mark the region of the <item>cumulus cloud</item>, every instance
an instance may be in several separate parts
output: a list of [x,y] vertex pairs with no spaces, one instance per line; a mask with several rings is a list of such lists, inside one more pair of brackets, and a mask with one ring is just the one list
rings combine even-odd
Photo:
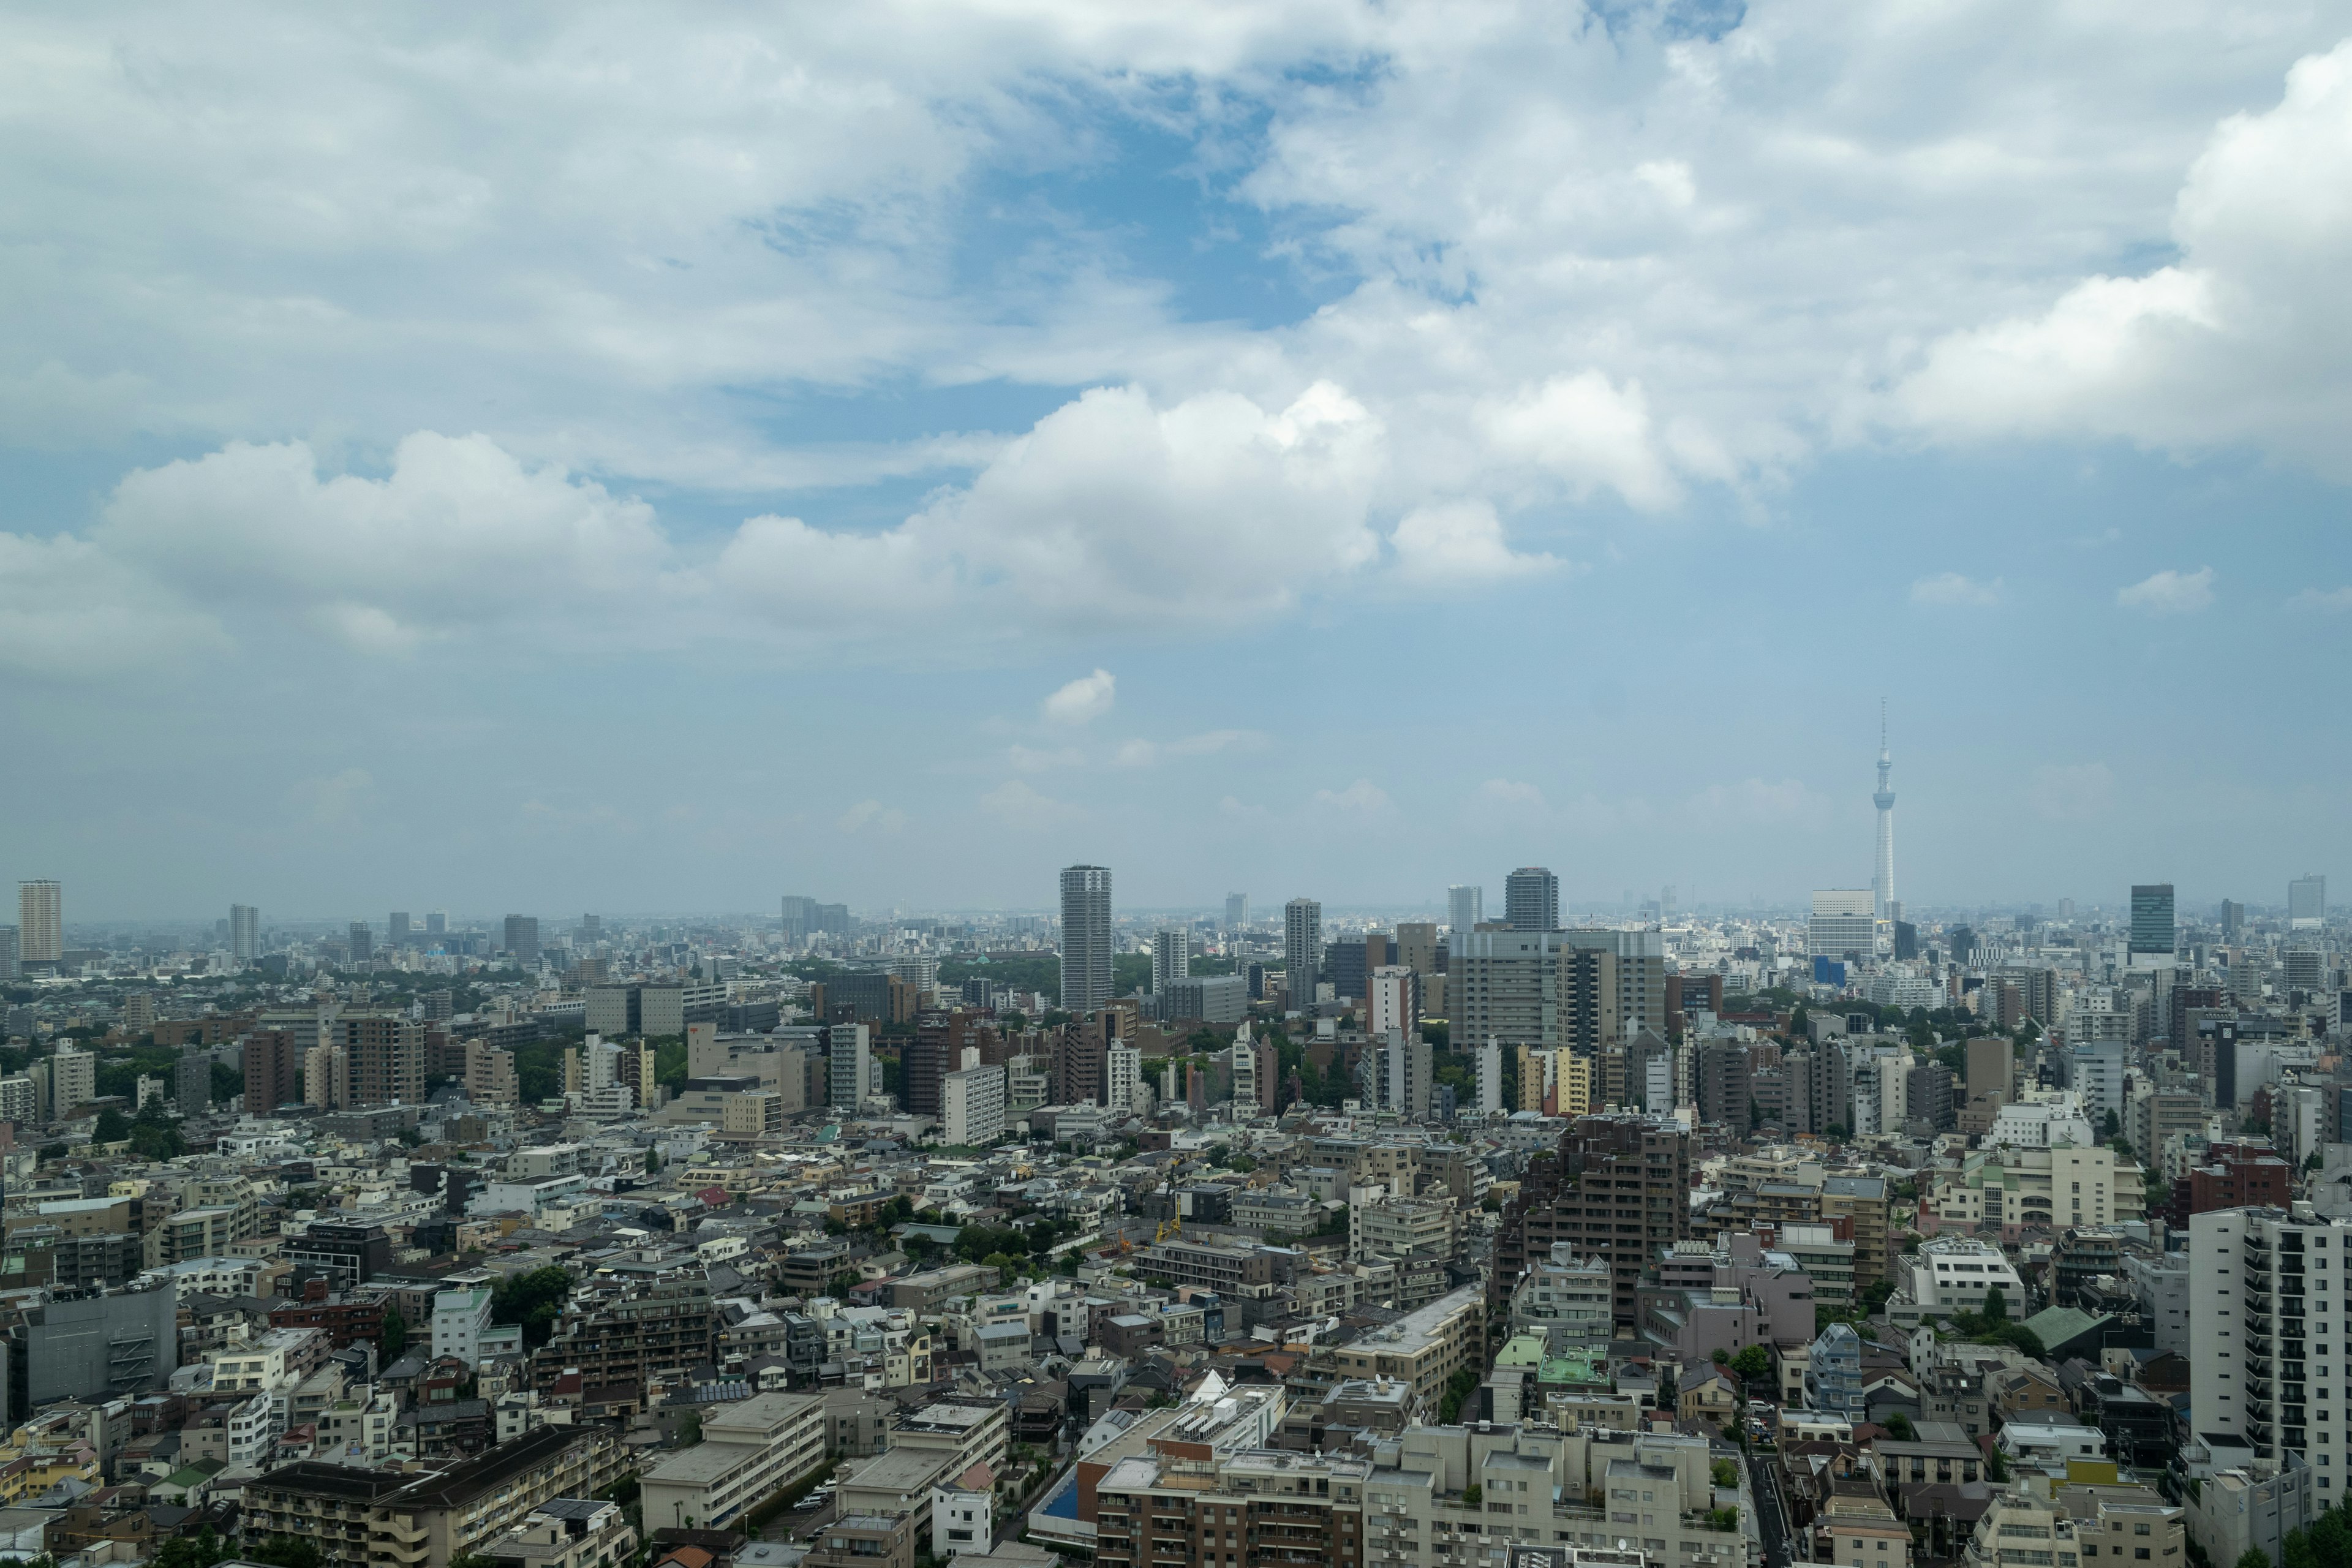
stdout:
[[1051,826],[1077,816],[1076,807],[1047,795],[1023,780],[1013,778],[980,797],[982,808],[1010,827],[1031,831]]
[[1982,607],[1999,604],[2004,581],[1997,577],[1984,582],[1956,572],[1947,572],[1916,579],[1910,587],[1910,598],[1916,605]]
[[1952,436],[2089,435],[2192,449],[2245,442],[2306,462],[2336,478],[2352,477],[2352,454],[2340,436],[2352,408],[2352,381],[2342,369],[2352,353],[2352,312],[2339,282],[2352,258],[2352,209],[2340,194],[2352,184],[2352,39],[2295,62],[2273,107],[2223,118],[2178,191],[2169,228],[2180,259],[2137,275],[2095,274],[2074,284],[2044,310],[1940,337],[1900,392],[1899,403],[1920,424]]
[[1387,793],[1368,780],[1360,778],[1342,790],[1319,789],[1313,794],[1311,804],[1317,810],[1335,816],[1367,818],[1383,814],[1391,807],[1392,802]]
[[1498,580],[1553,571],[1563,563],[1549,554],[1515,552],[1508,545],[1501,521],[1491,501],[1481,498],[1415,508],[1399,521],[1390,538],[1400,574],[1411,584],[1428,586],[1476,586]]
[[2142,581],[2118,589],[2115,597],[2119,605],[2158,615],[2188,614],[2203,610],[2212,603],[2213,570],[2209,565],[2189,573],[2171,569],[2160,570]]
[[1048,696],[1041,706],[1044,717],[1050,721],[1060,725],[1084,725],[1109,711],[1115,700],[1115,676],[1099,667],[1089,675],[1070,681]]
[[369,771],[352,766],[331,775],[297,781],[288,792],[290,804],[314,825],[325,826],[344,826],[354,821],[374,795],[375,782]]
[[2298,608],[2317,610],[2331,613],[2352,611],[2352,585],[2330,590],[2308,589],[2295,595],[2290,602]]

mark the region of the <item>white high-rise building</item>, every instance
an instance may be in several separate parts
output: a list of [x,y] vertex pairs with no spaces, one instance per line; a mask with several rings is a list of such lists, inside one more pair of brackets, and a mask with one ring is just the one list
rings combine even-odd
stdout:
[[59,963],[62,958],[62,883],[53,879],[20,880],[19,962],[26,964]]
[[855,1113],[879,1085],[870,1046],[866,1024],[834,1024],[828,1031],[828,1098],[833,1110]]
[[96,1098],[96,1056],[68,1042],[59,1045],[51,1059],[51,1117],[62,1119]]
[[1105,1106],[1119,1115],[1146,1109],[1139,1100],[1150,1091],[1141,1070],[1139,1048],[1122,1042],[1115,1042],[1107,1050],[1104,1073]]
[[1150,990],[1155,996],[1165,997],[1171,983],[1189,976],[1191,935],[1182,929],[1162,929],[1153,934],[1151,952],[1152,966]]
[[2290,927],[2294,929],[2312,929],[2325,924],[2326,880],[2324,875],[2307,875],[2289,882],[2287,899]]
[[1882,711],[1882,749],[1877,763],[1877,788],[1873,799],[1878,812],[1874,885],[1876,905],[1874,912],[1879,919],[1893,920],[1900,918],[1895,875],[1894,847],[1894,810],[1896,798],[1890,783],[1891,756],[1885,741],[1884,708]]
[[1060,876],[1062,928],[1061,931],[1061,1008],[1082,1019],[1111,1000],[1113,989],[1111,871],[1107,868],[1079,865],[1065,868]]
[[248,963],[256,961],[260,957],[258,935],[258,911],[257,907],[232,903],[229,918],[229,950],[233,960]]
[[2254,1458],[2282,1461],[2292,1453],[2315,1474],[2322,1507],[2344,1501],[2352,1474],[2352,1409],[2338,1405],[2340,1362],[2352,1313],[2352,1218],[2321,1219],[2309,1204],[2296,1203],[2290,1209],[2242,1208],[2213,1211],[2190,1216],[2189,1342],[2199,1350],[2191,1359],[2191,1398],[2199,1434],[2229,1434],[2250,1445]]
[[1821,889],[1813,892],[1808,938],[1808,956],[1841,960],[1852,953],[1866,960],[1875,952],[1876,909],[1874,891],[1867,889]]
[[992,1143],[1003,1135],[1006,1126],[1007,1068],[1001,1064],[971,1067],[946,1074],[941,1081],[943,1138],[949,1145],[979,1147]]
[[1475,1058],[1477,1109],[1481,1113],[1498,1112],[1503,1110],[1503,1051],[1499,1044],[1492,1039],[1477,1047]]
[[1297,897],[1285,906],[1285,950],[1286,969],[1287,1007],[1293,1012],[1312,1013],[1322,952],[1320,905],[1317,900]]
[[1454,934],[1468,933],[1484,921],[1482,886],[1456,885],[1448,888],[1449,927]]
[[1402,965],[1383,965],[1372,971],[1368,982],[1366,1029],[1373,1037],[1381,1037],[1392,1032],[1418,1037],[1420,1023],[1416,1003],[1417,977],[1410,968]]

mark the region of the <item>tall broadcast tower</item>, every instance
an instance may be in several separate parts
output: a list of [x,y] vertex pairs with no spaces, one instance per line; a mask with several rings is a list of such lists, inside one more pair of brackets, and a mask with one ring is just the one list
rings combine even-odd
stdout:
[[1891,756],[1886,744],[1885,704],[1882,700],[1882,748],[1877,763],[1877,788],[1874,797],[1877,811],[1875,868],[1874,882],[1877,917],[1884,920],[1896,919],[1899,914],[1895,877],[1894,852],[1894,810],[1895,796],[1890,784]]

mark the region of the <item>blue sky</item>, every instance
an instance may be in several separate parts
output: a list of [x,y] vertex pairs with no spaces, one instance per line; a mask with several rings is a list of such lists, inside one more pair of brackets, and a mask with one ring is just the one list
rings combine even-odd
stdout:
[[2332,716],[2352,617],[2345,515],[2352,330],[2352,5],[1864,5],[1097,7],[1029,0],[982,9],[709,10],[686,22],[613,9],[255,11],[238,26],[163,8],[8,17],[0,192],[0,692],[3,875],[65,878],[74,917],[200,915],[237,899],[285,916],[448,909],[751,910],[793,889],[873,908],[1042,907],[1063,862],[1111,863],[1124,904],[1209,905],[1228,890],[1402,907],[1540,861],[1588,908],[1668,883],[1709,902],[1773,903],[1867,879],[1878,700],[1893,720],[1902,889],[1914,906],[2116,899],[2138,879],[2260,903],[2345,858],[2347,743]]

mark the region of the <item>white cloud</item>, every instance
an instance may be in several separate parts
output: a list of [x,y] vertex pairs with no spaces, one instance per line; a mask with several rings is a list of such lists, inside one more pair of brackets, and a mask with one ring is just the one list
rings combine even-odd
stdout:
[[1134,738],[1122,742],[1112,758],[1117,765],[1127,767],[1149,767],[1168,760],[1215,754],[1237,748],[1252,748],[1265,743],[1265,738],[1261,731],[1240,730],[1217,730],[1163,742]]
[[1312,804],[1318,810],[1335,816],[1362,819],[1382,815],[1391,809],[1392,802],[1385,792],[1367,780],[1360,778],[1342,790],[1318,789],[1312,797]]
[[1070,681],[1048,696],[1041,706],[1045,718],[1052,722],[1063,725],[1084,725],[1109,711],[1115,700],[1115,676],[1099,667],[1089,675]]
[[2352,185],[2352,39],[2295,62],[2274,105],[2223,118],[2179,187],[2169,226],[2180,259],[2134,276],[2093,275],[2070,287],[2044,310],[1947,335],[1930,345],[1923,366],[1900,390],[1908,415],[1933,430],[1962,437],[2015,434],[2111,437],[2192,450],[2243,442],[2308,463],[2338,479],[2352,478],[2352,455],[2341,435],[2352,409],[2352,311],[2339,283],[2352,258],[2352,207],[2341,194]]
[[1541,789],[1531,784],[1494,777],[1484,782],[1475,794],[1475,799],[1479,806],[1541,810],[1547,805]]
[[2003,579],[1976,580],[1956,572],[1947,572],[1916,579],[1910,587],[1910,598],[1914,604],[1953,606],[1990,606],[2001,601]]
[[1043,794],[1022,779],[1009,780],[981,797],[982,807],[1011,827],[1031,831],[1049,827],[1078,815],[1076,807]]
[[1549,554],[1526,554],[1511,551],[1494,505],[1484,498],[1423,506],[1410,512],[1399,521],[1391,537],[1399,573],[1408,583],[1419,585],[1481,586],[1496,580],[1552,571],[1563,564]]
[[2330,590],[2308,589],[2295,595],[2289,603],[2297,607],[2333,613],[2352,610],[2352,585]]
[[877,800],[869,798],[858,802],[843,813],[835,823],[836,830],[847,836],[867,832],[896,834],[903,830],[908,817],[902,810],[886,806]]
[[2111,769],[2102,762],[2078,764],[2046,764],[2034,769],[2027,791],[2028,803],[2037,815],[2047,820],[2065,822],[2093,821],[2105,816],[2113,807],[2116,780]]
[[1646,398],[1637,382],[1616,387],[1600,371],[1589,370],[1571,375],[1552,377],[1538,386],[1523,389],[1512,401],[1484,405],[1478,417],[1491,447],[1500,456],[1528,463],[1565,482],[1570,493],[1581,499],[1601,489],[1613,489],[1629,504],[1640,510],[1659,510],[1679,500],[1682,489],[1656,447]]
[[43,539],[0,532],[0,668],[53,679],[110,677],[134,670],[183,667],[196,656],[215,656],[232,645],[215,616],[184,601],[117,560],[97,544],[68,535]]
[[2158,571],[2144,580],[2118,589],[2115,597],[2119,605],[2157,614],[2186,614],[2203,610],[2212,603],[2214,573],[2209,565],[2189,573],[2168,569]]

